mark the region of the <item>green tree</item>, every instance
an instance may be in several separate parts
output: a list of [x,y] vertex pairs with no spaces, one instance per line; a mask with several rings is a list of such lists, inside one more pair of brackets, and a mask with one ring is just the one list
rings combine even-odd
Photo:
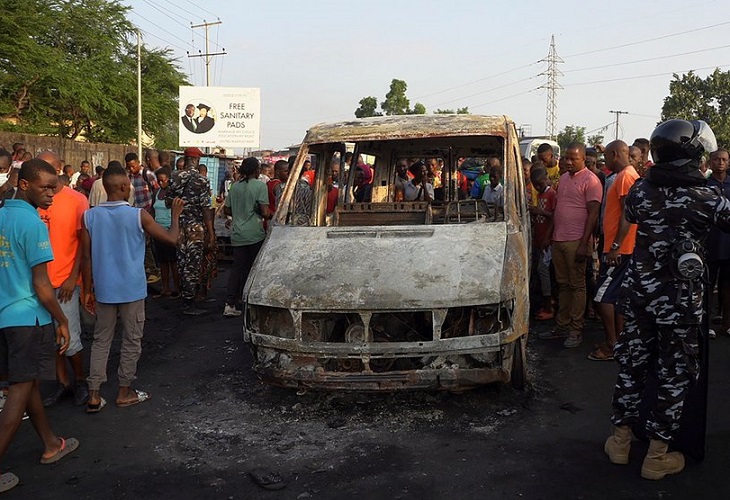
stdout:
[[468,107],[462,107],[464,108],[459,108],[455,110],[451,109],[438,109],[434,111],[434,114],[470,114]]
[[603,135],[601,134],[590,135],[586,140],[587,145],[595,147],[596,145],[603,144],[604,139],[605,139]]
[[[0,0],[6,27],[0,35],[0,113],[5,128],[23,132],[43,132],[74,139],[83,134],[88,140],[128,143],[136,139],[136,45],[135,27],[125,18],[129,8],[120,4],[118,0]],[[158,137],[169,147],[170,126],[176,129],[178,86],[187,82],[166,50],[158,51],[143,48],[143,129],[149,136]]]
[[580,126],[568,125],[560,132],[557,135],[556,141],[559,145],[563,152],[571,142],[577,142],[586,143],[585,134],[586,128]]
[[426,112],[426,106],[421,103],[416,103],[413,108],[413,109],[408,112],[408,114],[425,114]]
[[386,115],[426,114],[426,107],[421,103],[416,103],[412,109],[410,107],[410,102],[406,95],[407,85],[404,80],[392,79],[389,92],[386,95],[385,99],[380,105],[382,112],[377,111],[377,99],[372,96],[362,98],[359,103],[359,107],[355,111],[355,116],[358,118]]
[[389,92],[385,95],[385,101],[381,102],[381,108],[386,115],[403,115],[408,113],[410,101],[406,96],[407,86],[406,82],[402,80],[392,79]]
[[382,113],[378,112],[377,109],[378,105],[376,97],[371,96],[362,98],[359,103],[359,108],[355,110],[355,115],[357,118],[361,118],[378,116],[382,116]]
[[714,72],[703,79],[691,71],[681,76],[674,74],[669,86],[670,93],[664,100],[661,117],[662,121],[674,118],[693,120],[704,120],[709,124],[716,136],[718,143],[721,147],[730,147],[730,71],[723,72],[717,68]]

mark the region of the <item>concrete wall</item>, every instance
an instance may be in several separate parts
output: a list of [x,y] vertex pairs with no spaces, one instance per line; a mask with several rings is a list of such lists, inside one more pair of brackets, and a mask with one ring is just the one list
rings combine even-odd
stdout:
[[12,145],[17,142],[24,143],[26,150],[31,152],[34,156],[43,151],[50,149],[59,153],[65,164],[71,164],[75,170],[79,169],[81,161],[87,160],[92,164],[92,168],[98,165],[106,166],[110,160],[117,160],[124,164],[124,157],[127,152],[137,152],[136,146],[113,144],[81,142],[55,137],[5,132],[0,132],[0,145],[12,152]]

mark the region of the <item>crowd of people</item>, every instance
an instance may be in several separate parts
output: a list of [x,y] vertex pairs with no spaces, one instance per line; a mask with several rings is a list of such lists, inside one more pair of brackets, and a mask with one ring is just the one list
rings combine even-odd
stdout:
[[[549,144],[543,144],[525,170],[533,226],[533,270],[542,300],[534,320],[554,320],[556,326],[537,335],[543,339],[561,339],[565,348],[573,349],[582,343],[585,318],[595,311],[603,324],[606,339],[591,350],[589,360],[618,362],[619,370],[613,397],[613,432],[603,447],[612,464],[628,465],[633,426],[639,424],[639,410],[648,376],[658,380],[656,399],[652,399],[644,428],[651,441],[640,472],[643,478],[657,480],[684,470],[684,454],[668,449],[678,434],[684,401],[699,377],[701,328],[705,315],[716,311],[722,333],[730,336],[730,313],[730,180],[727,176],[728,151],[717,147],[714,135],[703,121],[670,120],[658,126],[650,140],[639,138],[631,146],[617,139],[604,147],[587,148],[582,143],[571,143],[557,161]],[[705,286],[712,298],[709,312],[704,303]],[[551,176],[550,169],[558,169],[558,176]],[[656,165],[648,159],[649,147]],[[599,260],[597,276],[593,261]],[[716,336],[711,328],[707,335]]]
[[[107,365],[117,322],[121,322],[122,342],[118,371],[117,407],[126,407],[149,400],[151,394],[133,387],[141,354],[148,284],[161,280],[158,297],[181,298],[181,311],[188,316],[207,313],[195,301],[204,299],[215,262],[216,245],[210,185],[199,159],[204,155],[198,148],[187,148],[173,172],[169,153],[147,150],[144,165],[135,153],[127,153],[123,163],[112,159],[105,168],[97,167],[93,178],[89,161],[82,162],[77,173],[54,151],[43,151],[34,158],[21,144],[14,144],[12,152],[0,147],[0,287],[3,291],[0,306],[0,456],[4,454],[23,418],[29,418],[46,446],[40,463],[53,464],[79,447],[78,439],[57,437],[51,429],[43,409],[69,397],[88,413],[97,413],[107,405],[100,388],[107,380]],[[95,316],[88,371],[84,365],[81,317],[81,307]],[[57,390],[42,400],[38,380],[56,378]],[[18,481],[14,474],[0,474],[0,492],[12,488]],[[120,272],[119,262],[124,262],[124,272]]]
[[[215,206],[200,149],[188,147],[172,169],[169,153],[147,150],[143,163],[134,152],[95,169],[85,160],[75,172],[54,151],[44,151],[34,157],[18,143],[9,151],[0,148],[0,286],[5,292],[0,300],[0,374],[4,406],[0,414],[0,457],[6,450],[24,415],[31,419],[45,446],[41,463],[54,463],[79,447],[79,440],[54,435],[43,409],[69,397],[88,413],[98,413],[108,404],[101,393],[117,321],[121,321],[122,338],[115,403],[120,408],[142,403],[152,395],[133,386],[142,348],[148,284],[159,281],[157,297],[179,298],[181,313],[196,316],[208,312],[201,305],[217,266],[216,213],[227,221],[233,256],[223,316],[242,316],[242,289],[266,235],[266,228],[288,182],[293,159],[263,165],[255,158],[245,158],[236,172],[226,172]],[[683,470],[683,458],[666,449],[677,429],[682,402],[698,371],[697,345],[702,311],[703,286],[671,288],[677,276],[660,272],[666,255],[706,255],[709,271],[708,290],[718,290],[717,308],[721,332],[730,336],[730,234],[730,185],[727,150],[709,147],[701,125],[677,120],[701,146],[677,150],[661,144],[662,132],[671,139],[676,130],[658,128],[650,140],[639,138],[631,146],[619,140],[593,148],[572,142],[558,159],[551,145],[542,143],[532,159],[523,158],[524,180],[533,229],[533,284],[538,298],[534,321],[554,320],[555,327],[538,335],[542,339],[560,339],[568,350],[581,345],[586,319],[595,314],[602,320],[606,338],[587,355],[591,361],[617,360],[621,369],[614,395],[614,432],[604,447],[612,463],[627,464],[632,424],[637,421],[641,389],[653,355],[665,371],[658,404],[647,425],[653,440],[641,474],[653,480]],[[400,159],[395,169],[395,201],[437,201],[444,198],[443,160],[439,158]],[[459,197],[481,200],[498,209],[504,205],[504,180],[500,158],[493,157],[472,166],[467,158],[458,159]],[[340,169],[355,168],[352,196],[355,201],[371,201],[373,168],[348,152],[332,163],[327,179],[327,213],[333,212],[338,201]],[[306,223],[311,211],[314,170],[305,162],[294,193],[293,224]],[[83,364],[80,315],[82,307],[96,316],[88,370]],[[57,389],[42,401],[37,380],[55,375]],[[3,473],[0,492],[17,484],[17,477]],[[685,261],[678,274],[693,268]],[[118,272],[118,262],[125,262],[125,273]],[[672,239],[686,245],[676,251]],[[656,164],[649,160],[650,144]]]

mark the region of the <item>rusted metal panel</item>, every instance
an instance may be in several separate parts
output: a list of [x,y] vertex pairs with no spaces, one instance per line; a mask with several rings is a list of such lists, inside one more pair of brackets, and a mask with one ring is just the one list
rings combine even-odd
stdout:
[[500,367],[490,368],[452,368],[437,370],[418,370],[381,373],[368,372],[362,373],[350,373],[298,370],[279,370],[265,365],[256,370],[262,380],[268,383],[285,387],[302,387],[329,390],[356,390],[360,392],[372,392],[410,390],[418,389],[425,390],[440,390],[463,389],[496,382],[507,383],[510,379],[509,372]]
[[491,334],[466,337],[417,342],[375,342],[358,344],[346,343],[306,342],[249,332],[251,340],[256,345],[291,351],[304,355],[314,355],[324,357],[360,357],[366,354],[372,357],[384,357],[411,356],[421,354],[438,354],[442,353],[457,354],[466,354],[474,352],[485,352],[499,350],[501,343],[500,334]]
[[342,122],[316,125],[310,128],[305,136],[304,143],[311,144],[334,142],[354,142],[374,140],[390,140],[432,137],[444,137],[486,135],[505,137],[509,126],[513,122],[505,116],[455,115],[401,115],[397,116],[378,117],[358,119]]
[[308,310],[350,310],[428,309],[497,303],[501,301],[500,294],[506,236],[505,223],[472,223],[474,224],[401,227],[376,226],[360,229],[332,227],[273,227],[255,265],[255,274],[250,277],[245,291],[250,304]]

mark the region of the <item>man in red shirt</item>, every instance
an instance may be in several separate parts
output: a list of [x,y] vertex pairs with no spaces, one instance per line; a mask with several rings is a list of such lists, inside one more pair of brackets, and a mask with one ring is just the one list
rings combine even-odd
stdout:
[[289,171],[289,166],[287,160],[278,160],[274,166],[274,178],[269,181],[267,185],[269,204],[269,211],[272,215],[275,213],[283,188],[288,179]]
[[586,259],[591,258],[593,250],[593,233],[596,225],[602,198],[602,189],[600,181],[585,165],[585,144],[574,142],[567,147],[565,158],[566,171],[560,178],[554,220],[552,255],[559,295],[559,306],[556,318],[556,329],[538,336],[544,339],[567,337],[563,345],[567,348],[577,347],[582,341],[582,336],[586,298],[586,281],[585,277]]
[[536,203],[531,205],[529,209],[533,225],[533,259],[540,284],[543,299],[541,308],[536,314],[535,319],[539,321],[553,319],[554,315],[552,301],[552,292],[550,271],[551,257],[551,244],[553,229],[553,216],[557,199],[556,193],[549,184],[549,180],[546,169],[541,166],[533,169],[530,174],[533,188],[536,195]]

